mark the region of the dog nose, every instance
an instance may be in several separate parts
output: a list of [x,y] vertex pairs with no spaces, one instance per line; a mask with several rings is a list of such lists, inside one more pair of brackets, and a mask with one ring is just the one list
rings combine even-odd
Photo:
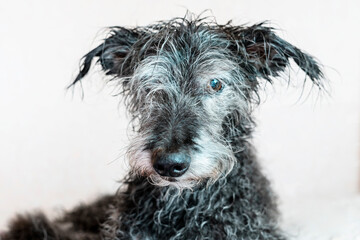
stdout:
[[181,153],[169,153],[165,154],[159,154],[153,158],[153,166],[155,170],[159,175],[169,177],[179,177],[183,175],[188,169],[190,165],[191,159],[187,154]]

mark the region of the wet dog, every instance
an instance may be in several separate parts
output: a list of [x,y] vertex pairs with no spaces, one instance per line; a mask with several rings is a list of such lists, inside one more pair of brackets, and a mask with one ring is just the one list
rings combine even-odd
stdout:
[[251,26],[235,26],[231,22],[222,25],[206,18],[186,17],[159,22],[145,27],[111,27],[107,38],[97,47],[84,56],[82,67],[72,86],[82,80],[88,72],[96,59],[106,74],[111,76],[111,81],[117,82],[130,115],[136,136],[131,141],[127,153],[131,168],[122,188],[117,194],[101,198],[92,204],[80,206],[59,219],[50,222],[43,214],[19,216],[13,221],[8,232],[3,236],[2,240],[63,239],[105,239],[109,240],[128,239],[148,240],[163,239],[195,239],[199,240],[212,239],[285,239],[285,234],[278,228],[276,204],[268,182],[261,172],[250,141],[254,127],[251,110],[257,105],[261,81],[271,82],[282,74],[292,59],[316,86],[321,87],[322,73],[318,63],[310,56],[276,35],[273,29],[264,23]]

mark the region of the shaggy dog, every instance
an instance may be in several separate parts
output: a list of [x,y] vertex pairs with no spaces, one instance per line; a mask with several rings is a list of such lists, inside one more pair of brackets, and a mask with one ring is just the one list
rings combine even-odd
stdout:
[[132,138],[127,154],[132,169],[124,180],[122,188],[114,195],[102,197],[92,204],[79,206],[58,219],[50,221],[42,214],[20,215],[12,221],[8,232],[2,235],[2,240],[75,240],[109,240],[132,239],[136,240],[181,239],[211,240],[218,239],[286,239],[285,234],[277,227],[277,212],[273,194],[266,179],[261,172],[250,141],[253,131],[252,108],[257,105],[261,82],[271,82],[283,73],[292,58],[317,87],[321,87],[322,72],[317,62],[310,56],[276,35],[273,29],[264,23],[248,26],[235,26],[231,22],[221,25],[212,20],[186,16],[143,27],[112,27],[104,42],[84,56],[81,69],[72,86],[82,80],[96,59],[106,74],[112,76],[111,81],[117,83],[131,117],[136,137]]

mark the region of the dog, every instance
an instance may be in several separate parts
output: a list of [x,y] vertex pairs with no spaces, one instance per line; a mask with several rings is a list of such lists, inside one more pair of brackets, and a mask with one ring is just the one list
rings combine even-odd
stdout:
[[276,35],[275,30],[264,22],[250,26],[234,25],[231,21],[222,25],[211,19],[185,16],[142,27],[110,27],[108,36],[102,43],[84,56],[79,73],[71,87],[80,82],[88,73],[96,59],[109,79],[118,86],[131,117],[131,123],[136,135],[131,141],[127,153],[131,170],[124,180],[122,187],[116,194],[102,197],[90,204],[85,204],[65,213],[63,217],[51,221],[41,213],[30,215],[19,215],[10,223],[8,232],[2,235],[2,240],[37,240],[41,239],[56,240],[109,240],[132,239],[136,240],[181,239],[207,240],[222,239],[259,239],[276,240],[287,239],[286,234],[279,227],[277,221],[278,214],[275,197],[266,178],[261,172],[251,141],[254,124],[252,110],[258,105],[262,82],[273,82],[277,77],[281,77],[292,59],[316,87],[322,88],[323,75],[320,64],[311,56]]

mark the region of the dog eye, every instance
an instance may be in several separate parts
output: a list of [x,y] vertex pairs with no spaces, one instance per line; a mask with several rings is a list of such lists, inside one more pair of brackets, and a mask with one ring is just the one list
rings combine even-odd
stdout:
[[212,78],[209,82],[209,85],[212,90],[216,92],[218,92],[222,90],[223,89],[223,85],[222,85],[221,81],[215,78],[213,80]]

